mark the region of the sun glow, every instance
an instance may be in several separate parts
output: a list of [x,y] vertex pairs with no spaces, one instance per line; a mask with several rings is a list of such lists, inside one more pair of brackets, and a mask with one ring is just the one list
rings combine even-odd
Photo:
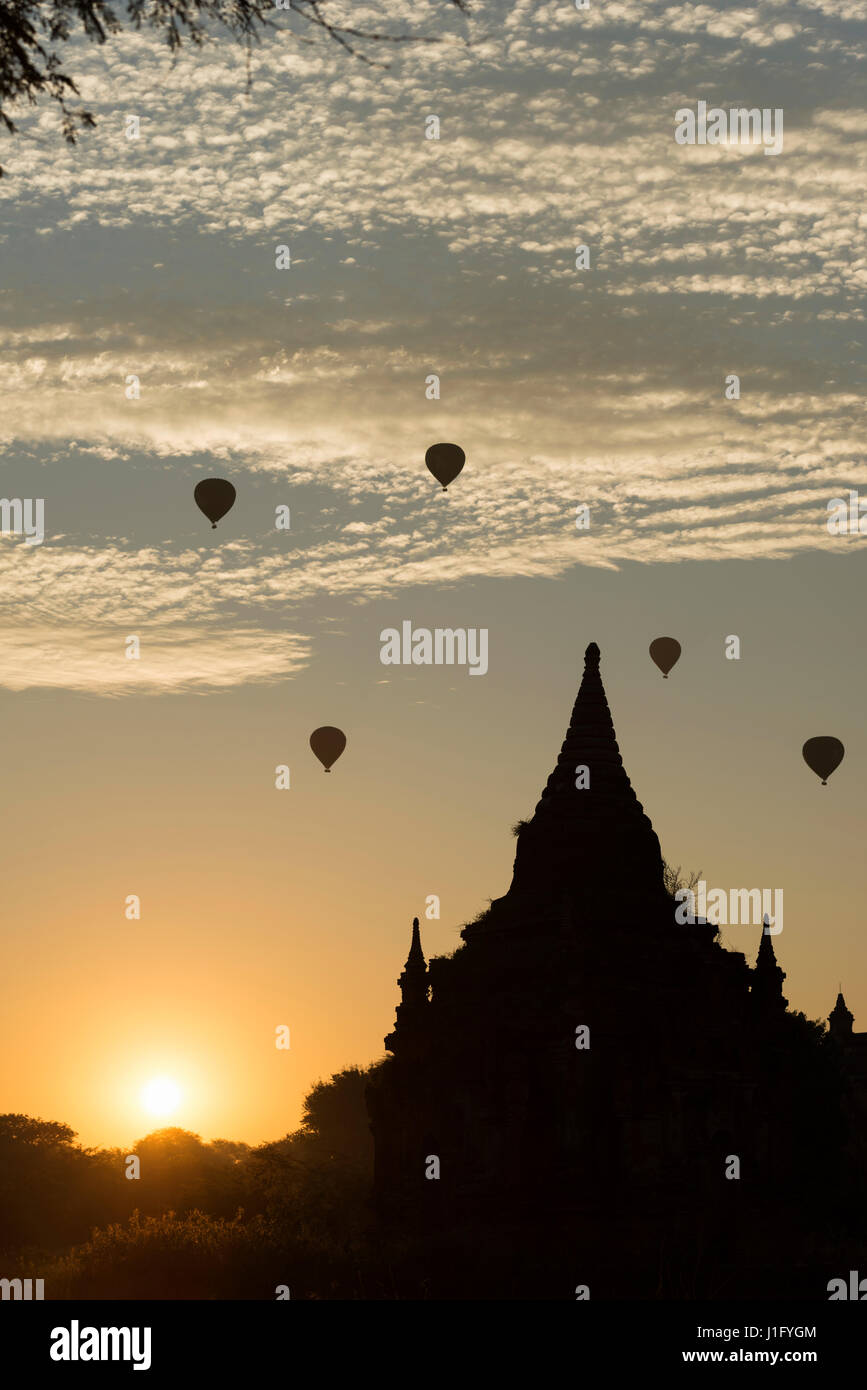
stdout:
[[169,1117],[177,1108],[181,1099],[181,1089],[172,1079],[165,1077],[157,1077],[149,1081],[144,1087],[140,1096],[142,1107],[151,1115],[157,1117]]

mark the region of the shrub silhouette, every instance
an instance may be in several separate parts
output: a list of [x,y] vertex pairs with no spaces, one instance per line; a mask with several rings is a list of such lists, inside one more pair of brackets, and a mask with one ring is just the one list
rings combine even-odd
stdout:
[[314,1086],[304,1102],[301,1127],[281,1140],[254,1148],[224,1139],[209,1142],[186,1130],[169,1126],[143,1137],[129,1150],[141,1158],[141,1179],[125,1179],[125,1149],[87,1150],[78,1145],[70,1126],[19,1115],[0,1116],[0,1227],[4,1232],[4,1271],[10,1276],[27,1269],[38,1254],[48,1298],[121,1299],[239,1298],[273,1299],[278,1285],[289,1285],[294,1298],[371,1297],[387,1278],[372,1231],[373,1146],[364,1099],[365,1087],[377,1067],[351,1067]]

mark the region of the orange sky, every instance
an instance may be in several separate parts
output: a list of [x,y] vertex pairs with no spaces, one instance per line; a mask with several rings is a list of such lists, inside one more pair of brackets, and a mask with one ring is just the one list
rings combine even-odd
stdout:
[[[72,1124],[87,1144],[129,1144],[158,1123],[138,1099],[149,1078],[169,1076],[184,1092],[172,1121],[211,1137],[270,1140],[297,1126],[305,1091],[340,1067],[376,1059],[391,1028],[412,917],[437,893],[443,916],[422,926],[426,954],[454,950],[460,927],[509,886],[515,822],[531,813],[560,747],[588,642],[596,641],[626,768],[670,859],[717,887],[783,889],[786,927],[774,940],[791,1005],[827,1017],[841,980],[858,1029],[867,1030],[867,948],[862,924],[864,727],[863,536],[828,534],[828,501],[867,488],[863,442],[863,20],[824,10],[817,26],[797,7],[725,11],[644,2],[588,9],[486,0],[444,21],[441,0],[393,0],[395,21],[447,42],[394,48],[389,69],[366,68],[329,43],[300,46],[278,28],[254,48],[249,91],[242,48],[221,44],[170,59],[146,33],[75,49],[75,69],[98,125],[67,149],[44,106],[25,112],[3,151],[0,496],[45,500],[45,542],[0,535],[0,711],[3,812],[0,1106]],[[678,145],[674,112],[699,101],[785,109],[784,149]],[[381,665],[379,633],[403,624],[488,629],[489,671]],[[193,486],[206,476],[230,477],[238,500],[215,532],[194,506]],[[804,740],[824,733],[843,739],[847,756],[825,789],[800,759]],[[468,461],[446,495],[424,468],[426,448],[456,442]],[[346,731],[348,750],[327,777],[308,749],[310,731],[326,723]],[[647,646],[662,634],[680,639],[684,656],[664,682]],[[724,939],[754,957],[759,933],[732,927]],[[742,637],[742,660],[724,659],[727,635]],[[124,919],[128,894],[142,898],[141,921]],[[291,766],[291,789],[274,790],[277,765]],[[124,136],[128,113],[142,117],[138,142]],[[430,113],[441,119],[440,141],[424,138]],[[140,661],[123,655],[128,635],[140,637]],[[275,1049],[275,1028],[286,1024],[292,1048]],[[290,531],[274,527],[279,506],[291,508]]]
[[[453,950],[460,926],[508,886],[513,848],[510,826],[531,811],[560,747],[588,640],[600,641],[605,681],[625,764],[670,860],[704,871],[709,886],[784,888],[785,928],[775,941],[791,1005],[826,1016],[841,978],[858,1026],[867,1026],[867,962],[859,902],[862,739],[856,695],[863,672],[847,634],[855,613],[838,600],[864,562],[855,557],[772,564],[667,567],[627,573],[577,572],[561,584],[523,580],[431,593],[358,612],[351,637],[321,636],[314,665],[291,682],[219,693],[107,698],[58,692],[3,693],[4,788],[12,813],[5,841],[3,1014],[14,1045],[3,1052],[4,1106],[72,1123],[87,1143],[129,1143],[156,1124],[139,1106],[139,1088],[153,1075],[175,1078],[185,1095],[172,1120],[206,1135],[262,1141],[294,1128],[306,1089],[338,1068],[375,1059],[391,1023],[413,915],[422,915],[427,894],[440,895],[442,918],[422,923],[427,954]],[[378,632],[402,613],[489,624],[492,668],[483,679],[441,668],[382,668]],[[846,743],[846,758],[825,789],[800,759],[802,741],[817,732],[834,732]],[[327,778],[306,745],[309,732],[325,721],[348,733],[348,749]],[[678,632],[685,654],[666,682],[646,654],[649,636]],[[732,926],[726,942],[755,954],[757,932]],[[796,615],[779,602],[800,583],[812,606]],[[742,661],[724,660],[724,637],[742,634]],[[273,770],[281,762],[291,766],[291,790],[275,791]],[[808,616],[822,636],[807,653],[799,635]],[[291,1050],[277,1051],[273,1034],[280,1023],[290,1026]],[[124,920],[129,893],[142,897],[141,921]]]

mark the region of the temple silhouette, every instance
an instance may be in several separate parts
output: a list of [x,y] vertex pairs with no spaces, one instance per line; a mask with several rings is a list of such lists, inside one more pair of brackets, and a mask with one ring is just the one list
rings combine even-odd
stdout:
[[601,676],[599,647],[590,644],[565,740],[531,820],[519,824],[512,882],[507,892],[461,932],[462,944],[452,955],[425,960],[416,918],[387,1057],[368,1090],[378,1208],[384,1227],[402,1239],[426,1297],[573,1297],[583,1288],[591,1298],[818,1297],[854,1238],[850,1207],[862,1182],[867,1035],[855,1035],[841,995],[828,1032],[788,1009],[771,934],[756,927],[756,961],[721,946],[714,924],[677,925],[657,837],[624,769]]

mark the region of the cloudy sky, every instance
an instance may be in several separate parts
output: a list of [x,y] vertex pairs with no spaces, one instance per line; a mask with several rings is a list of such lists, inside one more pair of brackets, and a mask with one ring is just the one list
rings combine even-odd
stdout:
[[[867,1030],[867,959],[861,910],[864,537],[828,535],[827,502],[867,484],[864,449],[865,138],[863,68],[867,23],[857,0],[731,5],[476,0],[468,17],[440,0],[329,7],[334,18],[438,42],[366,47],[370,67],[281,10],[250,60],[227,35],[174,61],[150,34],[70,46],[67,62],[98,125],[66,149],[49,104],[19,113],[20,133],[0,146],[1,496],[45,498],[45,543],[0,536],[0,709],[3,719],[5,1018],[19,1048],[6,1054],[2,1107],[69,1121],[87,1142],[130,1142],[146,1128],[136,1089],[154,1073],[177,1076],[186,1096],[175,1120],[205,1133],[261,1141],[292,1128],[308,1085],[342,1065],[380,1056],[414,915],[437,892],[443,917],[423,924],[427,952],[454,950],[460,926],[509,885],[512,823],[531,810],[560,746],[586,643],[596,639],[626,765],[669,857],[720,885],[785,889],[785,932],[775,940],[793,1006],[827,1016],[841,980],[857,1026]],[[490,672],[381,666],[379,632],[408,618],[418,625],[488,627]],[[784,110],[784,150],[774,158],[757,145],[679,146],[674,112],[698,103]],[[827,732],[846,743],[846,760],[824,790],[799,757],[804,739]],[[237,505],[213,532],[191,496],[207,475],[234,481]],[[460,443],[468,464],[446,495],[423,466],[426,447],[439,439]],[[326,780],[306,744],[318,724],[344,728],[348,752]],[[685,655],[665,684],[646,655],[650,639],[676,635]],[[727,944],[755,953],[749,929],[729,929]],[[291,1053],[274,1051],[276,1025],[291,1026]],[[130,893],[142,896],[141,922],[123,918]],[[741,661],[724,659],[727,635],[742,637]],[[274,789],[276,765],[291,766],[291,790]],[[291,531],[274,528],[277,506],[291,507]],[[125,659],[127,635],[140,637],[141,660]],[[740,376],[740,400],[725,399],[728,375]],[[426,399],[425,378],[436,373],[442,397]],[[428,116],[440,118],[440,140],[424,138]],[[290,247],[291,268],[276,269],[276,247]]]

